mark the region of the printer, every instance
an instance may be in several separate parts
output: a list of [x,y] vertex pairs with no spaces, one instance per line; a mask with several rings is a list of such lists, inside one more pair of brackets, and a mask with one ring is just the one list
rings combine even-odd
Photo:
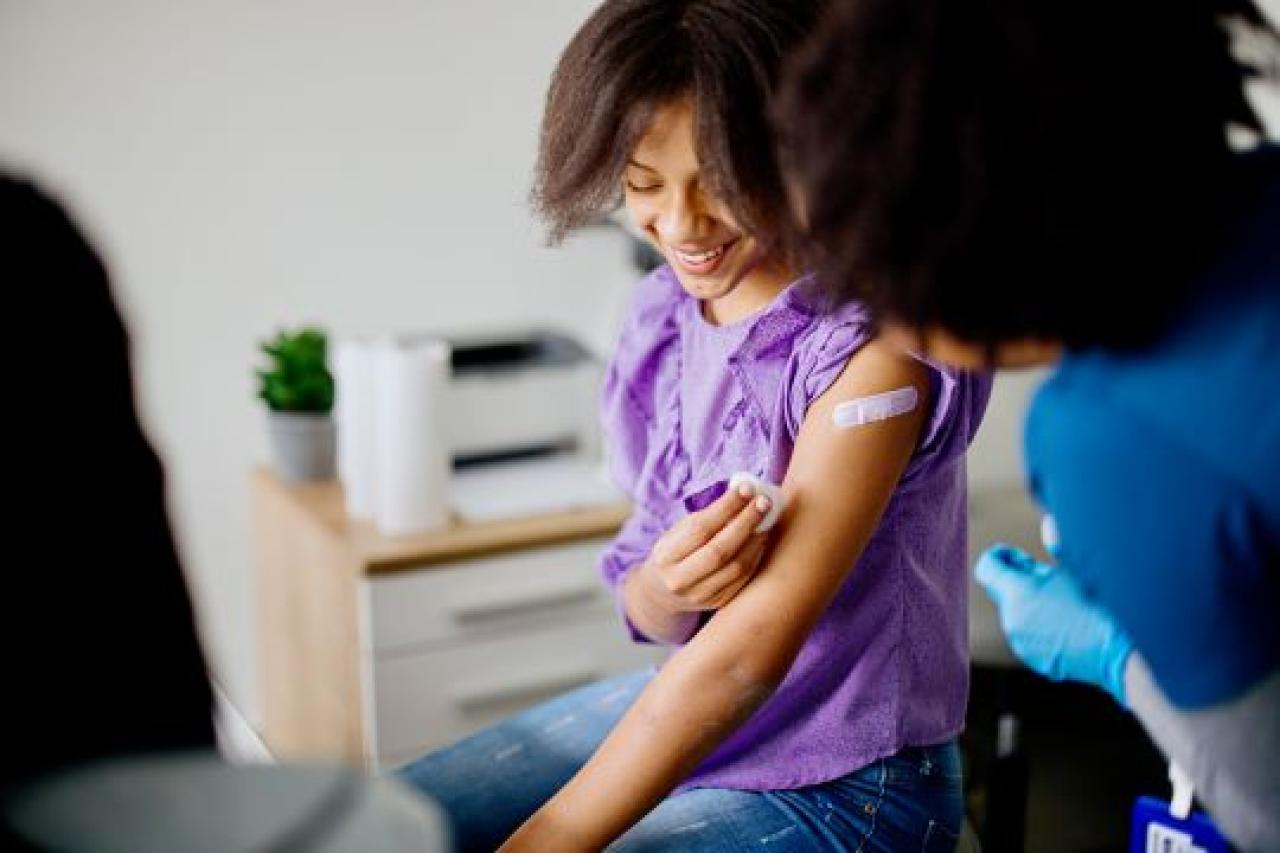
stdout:
[[468,337],[446,337],[451,348],[448,437],[455,469],[518,459],[570,454],[583,458],[597,458],[600,452],[597,401],[602,374],[600,362],[578,342],[565,334],[544,329],[506,334]]

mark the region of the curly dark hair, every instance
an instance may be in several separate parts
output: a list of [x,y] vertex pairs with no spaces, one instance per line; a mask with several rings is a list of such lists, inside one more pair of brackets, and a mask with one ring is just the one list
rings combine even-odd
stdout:
[[534,208],[549,225],[553,242],[562,239],[570,230],[589,224],[621,203],[621,177],[634,147],[647,130],[654,110],[680,97],[688,97],[694,106],[697,155],[712,192],[727,205],[741,226],[766,243],[790,229],[789,211],[768,119],[769,102],[781,74],[784,56],[811,31],[823,0],[605,0],[578,31],[561,56],[550,85],[542,125],[533,196]]
[[1026,337],[1123,348],[1149,341],[1178,309],[1216,239],[1232,158],[1225,130],[1229,122],[1261,129],[1242,92],[1247,70],[1234,60],[1219,15],[1239,15],[1274,38],[1275,33],[1250,2],[1068,0],[845,0],[836,4],[789,68],[774,110],[784,168],[804,208],[804,242],[834,298],[864,300],[879,318],[919,329],[937,326],[991,351],[999,342]]

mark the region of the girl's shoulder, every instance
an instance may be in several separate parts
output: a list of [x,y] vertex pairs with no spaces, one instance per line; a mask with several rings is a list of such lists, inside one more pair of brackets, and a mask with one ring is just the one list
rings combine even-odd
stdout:
[[[790,433],[796,435],[810,405],[830,388],[853,356],[873,338],[874,328],[869,310],[859,301],[831,304],[820,290],[816,279],[810,277],[797,283],[786,295],[786,305],[773,322],[753,336],[755,348],[762,351],[773,350],[786,357],[784,369],[787,425]],[[788,347],[777,337],[790,337]]]
[[[852,357],[875,337],[875,325],[870,311],[864,304],[854,301],[836,305],[826,302],[815,281],[795,289],[797,305],[811,313],[809,322],[798,336],[792,349],[787,405],[788,427],[795,437],[811,404],[829,390],[845,369]],[[927,369],[931,383],[930,415],[920,441],[916,462],[929,458],[951,459],[964,453],[973,438],[984,414],[991,389],[990,374],[964,372],[921,355],[913,355]]]
[[808,321],[798,333],[792,355],[799,363],[814,364],[823,363],[830,354],[841,353],[847,358],[871,340],[874,334],[874,325],[870,311],[863,303],[853,300],[841,303],[833,303],[820,288],[815,278],[809,277],[798,282],[788,294],[797,311],[807,315]]
[[616,345],[606,371],[600,395],[601,424],[610,442],[609,459],[611,472],[616,483],[629,493],[640,479],[654,433],[659,433],[659,421],[670,421],[675,411],[677,389],[680,378],[678,317],[682,300],[689,299],[668,267],[659,267],[635,285],[627,304]]
[[621,329],[608,371],[614,380],[641,387],[640,395],[649,399],[638,402],[645,415],[650,415],[654,401],[647,388],[657,382],[658,374],[666,374],[675,358],[680,338],[680,322],[682,305],[691,298],[668,266],[660,266],[637,283],[628,299]]
[[623,317],[623,335],[646,339],[677,328],[683,303],[692,299],[680,284],[673,271],[666,265],[662,265],[649,273],[633,286]]
[[653,421],[654,409],[661,402],[654,398],[660,394],[659,387],[667,385],[678,371],[678,346],[683,302],[690,299],[669,267],[663,266],[651,272],[635,285],[627,303],[616,344],[609,367],[609,380],[625,387],[633,405],[647,421]]

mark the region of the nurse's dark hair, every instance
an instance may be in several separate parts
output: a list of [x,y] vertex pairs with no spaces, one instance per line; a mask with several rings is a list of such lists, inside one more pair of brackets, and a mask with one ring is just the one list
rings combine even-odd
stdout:
[[1262,131],[1242,92],[1246,78],[1258,72],[1234,58],[1226,31],[1242,26],[1249,30],[1257,64],[1275,74],[1276,31],[1250,2],[1239,0],[1150,2],[1103,0],[835,0],[810,43],[796,55],[780,88],[775,115],[784,169],[805,206],[806,230],[798,238],[836,298],[865,301],[879,319],[919,329],[938,327],[990,351],[1001,342],[1026,337],[1059,340],[1070,346],[1135,347],[1151,340],[1186,303],[1189,287],[1224,233],[1232,155],[1225,130],[1229,124]]
[[636,144],[646,132],[655,108],[687,96],[694,107],[695,138],[701,174],[713,194],[726,204],[744,230],[767,242],[789,231],[788,208],[769,126],[769,104],[787,54],[810,31],[823,0],[605,0],[578,30],[559,59],[547,94],[533,194],[534,208],[548,224],[553,242],[561,239],[571,230],[594,222],[620,204],[622,175]]

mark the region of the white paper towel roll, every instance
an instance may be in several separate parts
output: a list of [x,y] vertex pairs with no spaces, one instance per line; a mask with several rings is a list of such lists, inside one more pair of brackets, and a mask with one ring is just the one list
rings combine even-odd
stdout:
[[337,453],[338,475],[343,487],[347,513],[353,518],[374,519],[377,507],[377,461],[375,344],[370,340],[344,339],[336,342],[334,356],[336,393],[335,412],[337,427]]
[[450,367],[450,349],[444,341],[432,340],[407,344],[386,341],[379,344],[376,354],[377,422],[377,527],[386,536],[409,536],[443,528],[449,520],[451,463],[447,437],[447,390]]

